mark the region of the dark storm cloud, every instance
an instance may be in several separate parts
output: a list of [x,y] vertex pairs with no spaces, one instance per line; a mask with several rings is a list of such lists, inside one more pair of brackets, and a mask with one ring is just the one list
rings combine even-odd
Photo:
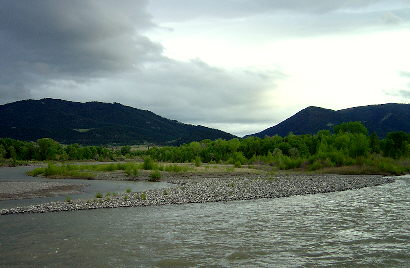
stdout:
[[259,96],[272,85],[269,81],[274,77],[280,77],[281,73],[251,73],[244,71],[232,72],[213,67],[199,60],[180,62],[164,57],[161,45],[153,42],[143,35],[145,31],[156,27],[145,10],[147,1],[107,1],[82,0],[66,1],[60,0],[24,1],[2,0],[0,11],[0,102],[4,103],[21,99],[49,97],[81,101],[93,101],[120,102],[134,107],[148,109],[167,117],[186,122],[209,122],[254,121],[255,116],[260,116],[252,107],[261,107]]
[[109,73],[129,70],[146,61],[155,59],[160,55],[162,48],[139,33],[143,30],[153,26],[148,15],[144,11],[145,1],[85,1],[81,0],[67,1],[54,1],[50,0],[34,1],[21,1],[3,0],[0,4],[0,51],[1,55],[0,68],[1,78],[0,95],[3,102],[14,95],[17,99],[27,94],[30,88],[49,79],[90,77],[103,76]]

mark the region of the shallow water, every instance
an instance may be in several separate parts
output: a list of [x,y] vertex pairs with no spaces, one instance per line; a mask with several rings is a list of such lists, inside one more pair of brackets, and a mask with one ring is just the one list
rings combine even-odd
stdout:
[[408,267],[410,262],[410,177],[403,177],[394,183],[352,191],[275,199],[216,203],[109,209],[55,213],[0,216],[0,266],[95,267],[202,267],[326,267],[330,265],[349,266]]
[[70,179],[49,179],[38,177],[33,177],[25,175],[25,172],[33,169],[33,167],[13,167],[11,168],[0,168],[0,181],[49,181],[73,184],[81,184],[86,186],[81,191],[73,194],[64,194],[57,196],[16,200],[8,200],[0,201],[0,209],[5,208],[10,208],[20,206],[25,206],[55,201],[64,201],[68,196],[73,199],[90,199],[95,197],[96,193],[100,192],[103,193],[124,193],[128,188],[135,192],[139,192],[154,189],[170,187],[174,185],[163,182],[156,182],[156,183],[144,181],[116,181],[94,180]]

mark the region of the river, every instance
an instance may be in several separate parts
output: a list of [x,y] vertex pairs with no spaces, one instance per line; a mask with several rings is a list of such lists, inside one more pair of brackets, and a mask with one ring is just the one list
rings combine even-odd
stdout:
[[402,176],[393,183],[380,186],[342,192],[283,198],[214,203],[107,209],[55,213],[12,215],[0,216],[0,267],[24,266],[61,267],[327,267],[333,265],[343,267],[347,266],[382,267],[410,267],[410,176]]

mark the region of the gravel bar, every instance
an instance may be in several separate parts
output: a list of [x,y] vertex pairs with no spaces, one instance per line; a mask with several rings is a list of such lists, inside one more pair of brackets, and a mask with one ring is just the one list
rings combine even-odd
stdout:
[[297,195],[302,195],[350,190],[381,185],[384,184],[394,182],[394,178],[378,176],[332,175],[290,175],[286,176],[282,175],[267,179],[262,177],[252,176],[229,178],[172,179],[168,181],[178,185],[170,188],[150,190],[145,192],[131,193],[88,200],[59,201],[23,207],[4,209],[0,210],[0,215],[23,213],[38,213],[83,210],[103,208],[132,207],[143,206],[153,206],[175,204],[200,203],[213,202],[222,202],[236,200],[246,200],[264,198],[272,198],[287,197]]
[[51,182],[29,181],[31,182],[19,181],[15,182],[11,181],[6,181],[4,182],[0,182],[0,200],[19,199],[33,198],[40,197],[52,196],[57,195],[63,193],[75,193],[81,190],[85,186],[81,184],[70,184],[59,182]]

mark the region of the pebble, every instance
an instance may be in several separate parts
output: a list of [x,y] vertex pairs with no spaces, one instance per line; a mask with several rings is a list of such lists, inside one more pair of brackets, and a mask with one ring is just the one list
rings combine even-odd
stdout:
[[142,193],[131,193],[105,198],[89,200],[73,200],[68,202],[60,201],[22,207],[4,209],[0,210],[0,215],[24,213],[40,213],[82,210],[106,208],[152,206],[176,204],[218,202],[223,202],[237,200],[246,200],[264,198],[274,198],[341,191],[381,185],[384,184],[394,182],[394,178],[376,175],[372,176],[340,175],[285,175],[267,179],[262,177],[252,176],[228,178],[173,179],[168,182],[176,184],[176,187],[161,189],[150,190],[145,192],[146,199],[141,198]]

